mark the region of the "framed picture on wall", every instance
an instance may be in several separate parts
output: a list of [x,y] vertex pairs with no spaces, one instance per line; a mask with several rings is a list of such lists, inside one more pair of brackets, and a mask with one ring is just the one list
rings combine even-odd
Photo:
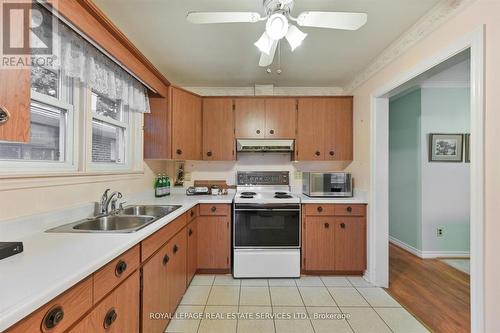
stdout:
[[464,147],[465,155],[464,157],[465,163],[470,163],[470,133],[466,133],[468,134],[464,134]]
[[463,146],[464,134],[435,134],[429,134],[429,162],[462,162],[463,158]]

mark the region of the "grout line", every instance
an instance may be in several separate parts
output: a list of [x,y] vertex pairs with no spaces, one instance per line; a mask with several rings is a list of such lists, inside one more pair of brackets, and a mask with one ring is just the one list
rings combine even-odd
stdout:
[[375,309],[365,296],[361,293],[359,291],[356,286],[355,288],[356,292],[368,303],[370,307],[382,321],[389,329],[391,332],[395,332],[394,331],[381,316]]
[[[203,317],[205,314],[206,309],[208,302],[208,300],[210,297],[211,292],[215,282],[215,276],[214,274],[214,279],[212,281],[212,285],[211,283],[209,293],[204,306],[203,311]],[[203,320],[203,318],[199,321],[198,326],[196,332],[197,333],[199,332],[202,320]]]
[[[329,289],[325,284],[323,280],[321,278],[321,280],[325,286],[328,292],[334,301],[337,306],[338,309],[342,314],[343,312],[340,306],[337,302]],[[352,332],[354,332],[354,330],[349,321],[350,320],[345,319],[345,320]],[[348,283],[352,285],[348,278],[346,276],[346,281],[347,279]]]
[[[311,319],[310,319],[306,304],[305,303],[301,293],[300,288],[296,281],[297,288],[299,295],[300,296],[304,306],[305,311],[308,316],[310,325],[314,333],[316,333],[314,326]],[[320,280],[322,281],[321,278]]]

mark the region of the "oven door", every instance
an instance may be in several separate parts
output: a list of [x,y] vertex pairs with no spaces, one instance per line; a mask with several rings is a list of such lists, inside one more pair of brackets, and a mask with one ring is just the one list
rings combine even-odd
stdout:
[[234,248],[300,248],[300,205],[282,205],[276,206],[244,204],[235,205],[234,215],[235,213],[233,233],[234,231]]

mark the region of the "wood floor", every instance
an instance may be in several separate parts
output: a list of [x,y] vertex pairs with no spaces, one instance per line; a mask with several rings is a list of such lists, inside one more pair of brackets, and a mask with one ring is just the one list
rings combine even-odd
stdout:
[[445,264],[439,260],[431,259],[421,259],[390,243],[389,252],[390,261],[389,278],[389,287],[387,291],[399,302],[418,318],[433,332],[470,332],[470,284],[468,275]]

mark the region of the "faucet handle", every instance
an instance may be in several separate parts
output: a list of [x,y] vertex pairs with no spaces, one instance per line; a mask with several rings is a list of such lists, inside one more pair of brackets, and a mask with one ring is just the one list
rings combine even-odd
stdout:
[[127,201],[122,201],[121,203],[120,201],[119,207],[119,211],[122,211],[124,209],[124,205],[126,202]]

